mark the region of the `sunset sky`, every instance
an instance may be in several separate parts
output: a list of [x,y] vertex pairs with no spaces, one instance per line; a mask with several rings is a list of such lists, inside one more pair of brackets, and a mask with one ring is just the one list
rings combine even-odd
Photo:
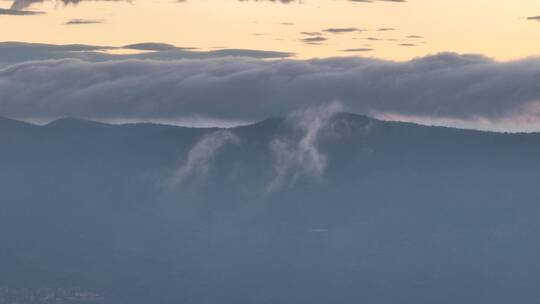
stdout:
[[[406,60],[414,57],[446,51],[483,54],[499,60],[508,60],[538,55],[540,51],[540,21],[534,17],[540,15],[540,2],[535,0],[494,1],[490,0],[425,0],[389,1],[306,0],[285,3],[278,1],[192,0],[182,2],[171,0],[95,1],[80,1],[76,4],[61,1],[1,0],[0,5],[0,41],[16,41],[58,44],[85,44],[115,46],[141,42],[161,42],[183,47],[192,47],[204,49],[219,48],[236,48],[293,52],[299,58],[346,56],[356,55],[396,60]],[[332,32],[327,29],[340,29],[344,32]]]

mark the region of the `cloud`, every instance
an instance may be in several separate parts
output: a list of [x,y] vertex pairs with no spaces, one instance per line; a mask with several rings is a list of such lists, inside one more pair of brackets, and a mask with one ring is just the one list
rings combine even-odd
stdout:
[[232,57],[208,59],[187,59],[176,61],[130,60],[91,63],[75,60],[61,60],[28,62],[0,69],[0,116],[33,120],[63,117],[74,117],[103,120],[123,119],[152,121],[173,121],[180,117],[206,117],[224,120],[256,121],[271,116],[282,116],[293,110],[326,103],[338,99],[351,112],[375,115],[392,114],[439,119],[456,119],[474,122],[487,121],[495,123],[509,119],[535,121],[540,116],[540,57],[499,63],[483,56],[444,53],[403,62],[398,62],[354,57],[311,60],[266,60]]
[[418,45],[411,43],[402,43],[398,45],[400,46],[409,47],[414,47]]
[[14,10],[21,10],[27,8],[33,4],[36,3],[40,3],[44,1],[42,0],[15,0],[12,2],[11,9]]
[[294,2],[298,2],[298,0],[239,0],[237,1],[243,2],[247,2],[251,1],[258,2],[272,2],[285,4],[289,4]]
[[417,35],[409,35],[405,38],[414,39],[421,39],[425,37],[418,35]]
[[[11,9],[17,10],[21,10],[29,7],[34,4],[38,3],[42,3],[48,0],[14,0],[11,5]],[[97,1],[108,2],[112,2],[127,1],[125,0],[57,0],[55,1],[60,2],[66,5],[76,5],[84,1]]]
[[[133,44],[121,47],[105,46],[81,45],[62,45],[40,44],[13,42],[0,42],[0,67],[15,64],[20,62],[29,61],[53,59],[77,59],[95,62],[114,60],[141,59],[164,60],[176,60],[188,58],[212,58],[232,56],[239,57],[264,58],[282,58],[292,56],[292,53],[271,51],[240,49],[221,49],[209,51],[199,51],[194,48],[178,47],[166,44],[149,42],[143,43]],[[128,49],[146,51],[154,51],[135,54],[112,54],[104,52],[108,50],[117,50],[120,49]]]
[[319,150],[318,145],[319,135],[321,131],[329,122],[333,115],[343,110],[343,106],[339,102],[334,102],[329,104],[325,104],[300,111],[296,111],[287,117],[286,123],[293,132],[287,132],[286,136],[278,137],[273,139],[270,145],[274,166],[275,175],[272,181],[267,187],[267,192],[271,193],[276,190],[287,184],[292,185],[302,178],[308,178],[320,181],[325,171],[327,164],[327,156]]
[[202,136],[202,138],[197,141],[188,153],[186,161],[174,174],[172,181],[172,186],[182,184],[187,178],[198,177],[204,177],[209,171],[216,156],[223,147],[229,144],[235,144],[239,142],[239,138],[230,131],[228,130],[218,130]]
[[348,0],[351,2],[366,3],[383,2],[390,2],[401,3],[408,2],[405,0]]
[[532,17],[528,17],[527,20],[536,21],[540,21],[540,16],[530,16]]
[[178,49],[187,50],[193,50],[198,48],[192,48],[178,47],[170,44],[162,43],[158,43],[149,42],[145,43],[141,43],[126,45],[121,48],[137,50],[154,51],[163,51],[180,50]]
[[67,25],[77,25],[94,24],[100,24],[104,23],[104,20],[96,19],[71,19],[64,24]]
[[340,50],[343,52],[366,52],[373,51],[376,49],[368,48],[350,48],[352,49],[348,49]]
[[14,9],[6,9],[0,8],[0,15],[4,15],[21,16],[27,16],[44,14],[43,12],[37,11],[24,10]]
[[359,32],[364,31],[355,27],[347,27],[345,28],[329,28],[322,30],[325,32],[336,34],[347,33],[355,32]]
[[394,31],[397,29],[393,28],[379,28],[378,31]]
[[320,36],[313,36],[315,37],[310,37],[301,39],[301,41],[307,44],[319,44],[328,40],[327,38]]
[[320,36],[323,34],[319,32],[301,32],[302,35],[311,36]]

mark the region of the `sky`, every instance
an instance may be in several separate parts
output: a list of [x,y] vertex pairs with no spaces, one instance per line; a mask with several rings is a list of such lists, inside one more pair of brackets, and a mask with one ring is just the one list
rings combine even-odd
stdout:
[[[330,0],[275,1],[197,0],[178,1],[172,0],[90,1],[63,1],[1,0],[0,7],[5,10],[0,16],[0,25],[4,30],[0,31],[0,41],[18,41],[60,44],[83,44],[117,46],[141,42],[161,42],[183,47],[195,47],[204,49],[221,48],[239,48],[265,50],[275,50],[295,53],[297,58],[306,58],[357,55],[396,60],[407,60],[415,57],[449,51],[461,53],[477,53],[501,60],[509,60],[537,55],[540,51],[540,22],[533,17],[540,15],[540,2],[535,0],[494,1],[486,0],[444,0],[364,1]],[[14,10],[30,14],[11,14]]]
[[151,122],[213,126],[230,126],[257,121],[274,116],[284,116],[296,110],[339,103],[343,110],[389,120],[402,120],[429,124],[500,131],[540,132],[540,0],[497,1],[477,0],[258,0],[130,0],[0,0],[0,116],[40,123],[64,117],[72,117],[111,122]]

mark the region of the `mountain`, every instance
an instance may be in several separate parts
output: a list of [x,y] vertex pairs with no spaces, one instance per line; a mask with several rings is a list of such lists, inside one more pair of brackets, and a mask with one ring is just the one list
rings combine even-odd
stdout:
[[81,288],[102,294],[99,302],[114,303],[482,303],[535,302],[540,296],[536,283],[540,280],[540,204],[540,133],[507,134],[381,121],[352,113],[308,114],[272,119],[231,129],[191,128],[151,124],[112,125],[66,118],[41,127],[0,118],[0,288]]

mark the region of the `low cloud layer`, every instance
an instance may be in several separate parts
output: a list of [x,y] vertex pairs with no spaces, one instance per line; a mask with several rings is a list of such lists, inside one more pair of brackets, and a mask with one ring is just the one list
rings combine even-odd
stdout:
[[423,117],[438,120],[486,121],[496,123],[504,120],[537,121],[540,114],[540,57],[507,62],[498,62],[482,56],[444,53],[403,62],[397,62],[363,58],[339,58],[315,60],[263,60],[231,57],[201,60],[195,59],[163,62],[134,60],[93,63],[71,60],[29,62],[15,65],[0,70],[0,116],[32,120],[71,116],[75,117],[104,120],[122,119],[152,121],[172,121],[179,117],[207,117],[225,120],[255,121],[272,116],[282,116],[296,109],[320,105],[332,100],[340,100],[348,111],[374,115],[393,115]]

